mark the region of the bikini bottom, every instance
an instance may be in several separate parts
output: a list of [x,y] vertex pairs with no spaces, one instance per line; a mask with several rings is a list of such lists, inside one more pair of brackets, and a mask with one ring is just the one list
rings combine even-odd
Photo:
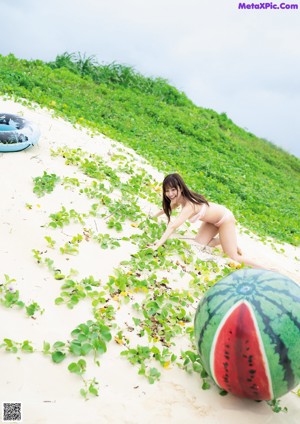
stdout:
[[220,227],[223,223],[230,221],[236,222],[236,220],[233,214],[229,209],[225,208],[225,211],[223,216],[218,222],[214,224],[216,227]]

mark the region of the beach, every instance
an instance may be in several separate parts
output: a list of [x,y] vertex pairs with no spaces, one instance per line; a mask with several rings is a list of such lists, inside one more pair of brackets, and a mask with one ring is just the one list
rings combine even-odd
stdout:
[[[139,344],[147,344],[146,335],[138,337],[134,324],[140,315],[139,307],[150,294],[143,286],[137,286],[136,290],[116,290],[116,270],[129,276],[132,271],[128,263],[139,251],[138,236],[142,234],[141,226],[129,218],[122,223],[122,232],[117,227],[117,215],[109,213],[110,201],[120,201],[122,186],[136,173],[143,176],[149,175],[149,196],[143,198],[143,192],[135,192],[141,220],[157,207],[151,200],[156,198],[163,175],[132,150],[115,141],[57,117],[51,111],[0,97],[0,111],[20,115],[36,123],[42,132],[38,145],[21,152],[0,153],[2,184],[2,206],[0,210],[0,229],[1,281],[12,293],[17,291],[24,305],[36,304],[34,314],[29,316],[25,309],[17,306],[0,308],[1,329],[0,340],[9,339],[15,343],[17,353],[0,350],[0,402],[21,402],[24,424],[79,424],[95,422],[117,424],[152,423],[155,419],[164,424],[178,424],[185,420],[190,423],[217,424],[251,423],[264,424],[299,423],[299,396],[290,392],[281,399],[281,405],[288,408],[288,412],[274,413],[266,403],[236,398],[232,395],[220,396],[218,389],[213,386],[208,390],[202,390],[202,380],[198,374],[187,372],[177,365],[181,350],[191,350],[189,338],[178,328],[178,334],[169,343],[158,345],[170,348],[177,359],[167,359],[154,366],[151,360],[142,374],[121,352]],[[111,341],[107,335],[105,351],[95,359],[92,354],[85,356],[86,373],[79,375],[68,370],[68,364],[78,361],[78,357],[67,354],[65,360],[55,364],[51,359],[52,344],[62,341],[62,353],[73,337],[71,333],[78,325],[94,320],[96,308],[99,315],[104,317],[111,333]],[[287,276],[300,284],[300,248],[267,240],[263,240],[239,226],[239,245],[250,258]],[[157,278],[166,283],[170,290],[188,290],[193,266],[188,260],[173,258],[163,270],[157,269]],[[204,274],[207,281],[214,279],[230,261],[215,250],[203,251],[192,244],[192,254],[208,264]],[[108,194],[108,184],[104,181],[101,185],[104,195],[100,195],[96,180],[98,170],[89,165],[90,176],[86,173],[88,161],[92,161],[99,156],[107,168],[110,184],[118,177],[118,182],[112,196]],[[54,190],[39,196],[34,191],[34,178],[41,177],[44,172],[58,177]],[[72,299],[72,293],[60,288],[66,280],[81,282],[80,289],[86,298]],[[100,291],[109,280],[110,284],[97,304],[89,292]],[[148,373],[153,367],[161,373],[150,385]],[[179,237],[186,238],[197,228],[189,225]],[[130,197],[128,197],[128,217],[130,210]],[[78,155],[77,164],[71,159]],[[90,388],[95,386],[98,396]],[[182,328],[188,324],[182,320]]]

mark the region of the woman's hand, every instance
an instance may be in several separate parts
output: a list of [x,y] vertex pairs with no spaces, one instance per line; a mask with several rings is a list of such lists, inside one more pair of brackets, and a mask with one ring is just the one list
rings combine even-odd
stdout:
[[160,210],[155,213],[152,212],[150,208],[150,210],[148,214],[148,218],[153,219],[155,219],[164,214],[164,211],[162,210]]

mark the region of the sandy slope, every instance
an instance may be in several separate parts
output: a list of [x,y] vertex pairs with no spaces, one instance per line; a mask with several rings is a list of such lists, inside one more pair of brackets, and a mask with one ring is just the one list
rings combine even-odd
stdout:
[[[91,275],[105,282],[122,260],[130,258],[130,254],[136,252],[137,246],[125,241],[115,250],[103,250],[95,243],[82,241],[78,255],[62,255],[59,251],[48,248],[43,237],[51,235],[60,246],[69,241],[73,235],[82,232],[82,225],[74,223],[61,230],[54,230],[47,227],[50,214],[56,212],[63,206],[85,213],[93,202],[74,190],[58,186],[52,194],[39,198],[33,193],[32,177],[41,176],[44,171],[62,176],[76,177],[84,184],[88,178],[72,167],[65,166],[62,158],[51,156],[50,149],[56,149],[61,146],[80,147],[85,151],[101,155],[111,166],[115,166],[110,159],[112,153],[123,151],[138,166],[146,169],[160,182],[163,176],[128,149],[100,135],[94,136],[52,116],[48,111],[38,109],[32,110],[12,101],[0,99],[0,111],[24,115],[28,119],[35,121],[40,127],[42,134],[39,145],[22,152],[10,154],[0,154],[1,180],[0,234],[1,280],[5,274],[17,281],[11,284],[20,291],[20,296],[27,304],[34,300],[44,309],[44,313],[33,319],[28,318],[22,310],[0,308],[1,329],[0,342],[6,337],[16,341],[30,340],[37,350],[41,350],[44,339],[51,343],[60,340],[66,340],[77,325],[93,318],[91,309],[87,302],[81,302],[73,309],[54,305],[54,299],[59,296],[61,282],[55,280],[47,268],[36,263],[31,249],[39,250],[44,257],[51,257],[56,267],[66,274],[73,268],[78,272],[77,279]],[[57,365],[39,352],[32,354],[13,354],[0,350],[0,402],[22,402],[24,424],[79,424],[96,422],[103,423],[151,423],[156,419],[165,424],[193,423],[226,424],[242,423],[273,424],[299,422],[299,399],[291,393],[282,398],[282,404],[290,409],[288,414],[274,414],[266,404],[237,399],[231,396],[221,397],[215,388],[203,392],[198,375],[189,375],[175,366],[163,371],[160,380],[151,386],[125,359],[120,358],[121,346],[112,341],[108,346],[108,352],[100,358],[100,367],[96,366],[91,358],[86,359],[89,366],[87,378],[96,378],[100,385],[100,395],[85,402],[78,392],[82,386],[79,377],[67,371],[65,363]],[[276,267],[279,271],[299,282],[300,258],[299,248],[278,245],[274,251],[270,243],[265,245],[254,237],[246,235],[241,228],[240,245],[249,256],[268,266]],[[120,301],[116,317],[120,326],[130,322],[131,316],[129,308]],[[102,219],[88,217],[86,225],[96,232],[108,232]],[[213,259],[223,267],[227,260],[209,253],[199,253],[203,259]],[[167,277],[178,285],[185,283],[175,272]],[[124,233],[129,235],[138,230],[126,223]],[[140,200],[142,207],[149,208],[149,204]]]

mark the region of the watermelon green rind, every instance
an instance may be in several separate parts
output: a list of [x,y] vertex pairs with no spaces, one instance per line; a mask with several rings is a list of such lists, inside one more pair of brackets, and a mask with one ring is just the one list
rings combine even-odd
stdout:
[[[212,344],[216,329],[219,325],[223,317],[224,313],[230,309],[235,303],[235,299],[229,298],[225,303],[223,298],[223,302],[217,298],[217,302],[211,301],[213,302],[209,303],[204,300],[204,302],[198,306],[198,310],[196,314],[195,327],[195,333],[199,335],[198,341],[199,339],[198,349],[203,358],[209,358],[210,353],[210,349]],[[212,376],[208,360],[203,362],[210,375]],[[202,327],[201,324],[203,322],[208,324]]]
[[295,304],[292,302],[287,303],[286,299],[280,298],[280,303],[269,299],[262,295],[259,301],[253,302],[257,320],[263,340],[270,366],[273,384],[273,390],[276,397],[278,397],[295,387],[300,380],[299,362],[300,360],[299,347],[295,340],[300,340],[300,320],[299,307],[295,308]]
[[300,360],[299,353],[299,345],[295,344],[295,340],[300,339],[300,334],[298,329],[289,321],[284,327],[284,332],[279,333],[280,329],[278,329],[279,336],[286,347],[289,346],[287,349],[287,359],[289,362],[290,372],[291,376],[289,381],[288,388],[290,390],[300,383],[300,375],[299,364]]
[[[295,343],[295,340],[300,340],[300,332],[298,327],[288,316],[288,314],[284,314],[279,317],[272,319],[269,324],[270,328],[261,332],[266,352],[270,366],[273,384],[273,390],[276,397],[279,397],[296,386],[300,381],[300,373],[299,364],[300,362],[299,347],[298,343]],[[269,333],[272,329],[272,334]],[[273,340],[271,337],[273,333]],[[263,322],[261,327],[263,327]]]
[[[267,299],[272,300],[273,295],[275,291],[279,296],[280,294],[280,298],[277,297],[276,300],[277,302],[279,300],[289,308],[291,305],[291,301],[296,302],[294,303],[300,302],[299,288],[300,287],[296,284],[293,285],[289,284],[289,290],[286,289],[281,286],[287,281],[278,281],[274,280],[272,283],[268,282],[264,284],[263,292],[260,294],[264,294],[264,295],[268,294],[270,297]],[[258,286],[257,288],[258,292],[260,292]]]
[[278,398],[284,393],[290,390],[289,385],[288,378],[286,374],[291,375],[290,360],[286,356],[286,347],[273,329],[274,322],[267,317],[267,322],[263,321],[263,317],[259,314],[256,313],[257,321],[264,347],[269,366],[272,383],[274,398]]

